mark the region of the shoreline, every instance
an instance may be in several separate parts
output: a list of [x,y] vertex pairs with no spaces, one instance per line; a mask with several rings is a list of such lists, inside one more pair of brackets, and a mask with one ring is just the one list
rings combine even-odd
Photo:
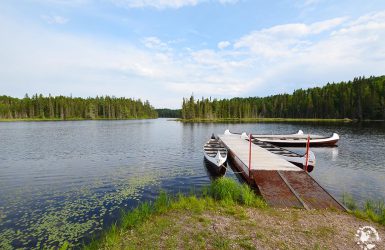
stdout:
[[147,117],[125,118],[120,118],[116,119],[110,118],[96,118],[92,119],[88,118],[78,118],[73,118],[64,119],[58,118],[0,118],[0,123],[3,122],[46,122],[53,121],[57,122],[64,121],[113,121],[136,120],[159,119],[166,119],[169,121],[176,121],[184,123],[269,123],[279,122],[286,123],[294,122],[302,123],[300,122],[308,123],[349,123],[372,122],[385,122],[385,120],[360,120],[362,121],[347,118],[343,119],[336,119],[302,118],[231,118],[209,119],[186,119],[178,118],[156,117]]
[[[92,240],[89,244],[83,246],[83,249],[135,249],[139,248],[152,249],[197,249],[299,249],[314,249],[353,248],[357,246],[354,235],[362,225],[369,225],[374,227],[381,236],[385,235],[384,221],[374,222],[369,213],[341,212],[328,209],[316,210],[304,210],[293,208],[276,208],[270,207],[246,184],[240,184],[229,178],[219,178],[213,182],[197,196],[193,194],[187,196],[180,194],[174,198],[161,191],[159,196],[153,203],[147,202],[143,203],[128,213],[123,213],[118,222]],[[385,241],[375,243],[378,248],[385,247]]]
[[113,121],[135,120],[142,120],[157,119],[159,118],[149,117],[141,117],[143,118],[137,117],[139,118],[124,118],[120,119],[102,118],[91,119],[85,118],[70,118],[66,119],[54,118],[18,118],[6,119],[0,118],[0,122],[48,122],[52,121],[56,122],[67,121]]
[[182,119],[180,118],[175,120],[178,121],[186,123],[220,123],[233,122],[246,123],[251,122],[249,123],[278,122],[317,122],[324,123],[322,122],[337,123],[349,123],[356,122],[356,120],[348,119],[349,118],[341,119],[330,119],[308,118],[229,118],[209,119]]

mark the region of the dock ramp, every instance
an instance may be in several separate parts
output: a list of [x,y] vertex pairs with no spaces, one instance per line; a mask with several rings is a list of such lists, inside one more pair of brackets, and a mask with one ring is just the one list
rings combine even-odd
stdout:
[[[263,148],[253,144],[250,145],[248,141],[242,138],[238,135],[226,135],[218,135],[221,142],[227,147],[230,158],[233,164],[248,182],[251,185],[255,186],[268,204],[274,207],[295,207],[309,209],[321,209],[328,208],[345,211],[347,209],[341,204],[306,172],[300,168]],[[249,150],[251,146],[251,161],[249,158]],[[252,164],[249,169],[249,162]]]

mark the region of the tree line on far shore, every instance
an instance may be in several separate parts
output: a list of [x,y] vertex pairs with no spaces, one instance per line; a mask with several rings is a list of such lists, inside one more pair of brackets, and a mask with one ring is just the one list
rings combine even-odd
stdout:
[[282,94],[265,97],[256,97],[223,99],[221,100],[208,98],[204,98],[196,100],[193,95],[189,98],[183,98],[182,110],[181,113],[183,119],[221,119],[234,118],[238,119],[247,118],[317,118],[315,119],[345,118],[362,120],[366,119],[377,120],[385,120],[385,76],[378,77],[360,77],[356,78],[352,81],[328,84],[323,87],[319,87],[295,90],[292,94]]
[[0,96],[0,119],[58,119],[62,120],[71,119],[117,119],[156,118],[158,114],[148,101],[144,101],[127,98],[120,98],[107,96],[103,96],[94,98],[86,98],[59,96],[46,96],[36,94],[30,97],[27,95],[22,99],[6,96]]
[[163,118],[180,118],[181,116],[181,110],[179,109],[171,109],[163,108],[161,109],[156,109],[157,113],[158,113],[158,117]]

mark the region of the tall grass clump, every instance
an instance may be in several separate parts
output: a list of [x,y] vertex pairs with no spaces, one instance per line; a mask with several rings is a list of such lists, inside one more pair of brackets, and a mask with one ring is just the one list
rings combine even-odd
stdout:
[[379,223],[383,225],[385,225],[385,205],[383,201],[379,201],[367,200],[364,205],[364,209],[363,209],[366,214],[371,220]]
[[357,217],[363,219],[368,219],[379,223],[383,225],[385,225],[385,205],[383,201],[379,201],[367,200],[361,207],[357,205],[356,201],[354,199],[351,195],[345,194],[343,196],[343,203],[347,208],[351,210],[351,213],[355,215]]
[[197,212],[201,212],[207,209],[211,209],[219,205],[216,201],[223,202],[229,205],[239,204],[244,205],[262,208],[267,206],[264,200],[255,194],[253,190],[246,184],[240,184],[232,179],[222,177],[214,181],[197,194],[203,194],[203,196],[193,194],[187,195],[179,194],[175,197],[169,196],[166,192],[162,191],[154,202],[144,202],[130,212],[123,212],[120,221],[114,224],[99,237],[83,247],[85,249],[117,249],[121,248],[120,244],[124,235],[127,230],[131,230],[137,228],[151,218],[155,214],[161,214],[174,209],[190,210]]
[[152,206],[149,202],[145,202],[145,203],[140,204],[137,208],[128,213],[124,213],[121,220],[122,221],[121,226],[126,229],[131,229],[133,228],[144,221],[152,214],[154,210]]
[[208,196],[209,196],[216,200],[223,201],[229,203],[236,203],[245,205],[250,206],[262,207],[266,207],[266,204],[262,198],[256,195],[252,189],[248,185],[244,183],[240,184],[234,180],[229,178],[222,177],[215,180],[211,183],[206,192]]
[[342,199],[343,199],[343,203],[348,209],[353,211],[357,209],[357,207],[358,207],[356,202],[352,196],[346,193],[344,193]]

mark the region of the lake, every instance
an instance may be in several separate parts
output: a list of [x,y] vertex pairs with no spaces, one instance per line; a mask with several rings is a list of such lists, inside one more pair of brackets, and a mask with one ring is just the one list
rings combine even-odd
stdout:
[[[213,133],[223,133],[225,129],[236,132],[273,133],[293,133],[301,129],[305,132],[326,135],[336,132],[341,136],[337,148],[310,148],[316,154],[317,164],[314,170],[310,173],[323,187],[341,201],[343,193],[349,193],[358,201],[362,202],[368,199],[385,200],[385,123],[338,123],[332,124],[298,123],[247,123],[215,124],[209,123],[185,124],[165,119],[150,120],[101,121],[25,122],[10,122],[0,123],[0,249],[20,247],[37,248],[61,245],[67,240],[78,245],[116,220],[123,209],[127,210],[135,206],[141,201],[154,199],[161,189],[170,193],[187,192],[198,189],[210,182],[210,177],[204,164],[202,146]],[[230,168],[226,175],[236,179]],[[306,149],[296,148],[301,153]]]

